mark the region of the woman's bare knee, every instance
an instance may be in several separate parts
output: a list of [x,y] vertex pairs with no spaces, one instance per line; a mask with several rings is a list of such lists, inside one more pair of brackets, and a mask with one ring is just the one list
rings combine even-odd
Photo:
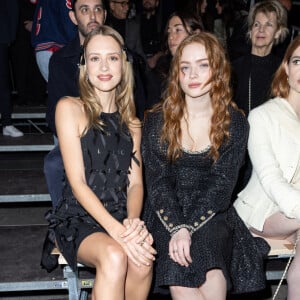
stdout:
[[170,286],[170,291],[172,296],[178,297],[182,298],[180,297],[186,296],[187,290],[187,288],[182,286]]
[[284,215],[283,214],[278,212],[267,218],[264,224],[264,228],[262,233],[260,235],[271,238],[284,239],[289,237],[295,234],[300,228],[300,224],[296,219],[292,219],[288,218]]
[[123,249],[119,246],[116,242],[106,235],[102,233],[94,233],[83,240],[78,250],[78,257],[79,261],[89,266],[96,268],[97,272],[99,272],[103,275],[109,276],[112,273],[111,270],[118,270],[118,274],[121,276],[125,276],[128,267],[127,256]]
[[[101,269],[100,269],[102,272],[110,274],[113,273],[112,270],[116,270],[119,272],[117,272],[120,276],[124,276],[127,272],[128,264],[128,258],[126,254],[120,246],[111,244],[106,247],[106,250],[104,255],[104,259],[102,259]],[[103,257],[103,252],[102,255]]]
[[211,300],[224,300],[226,299],[227,287],[226,279],[225,278],[222,270],[220,269],[212,269],[206,273],[206,280],[203,285],[200,286],[200,290],[202,293],[204,297],[204,299]]
[[131,274],[137,278],[142,280],[150,276],[152,276],[153,270],[153,263],[149,263],[151,264],[148,266],[142,265],[139,267],[134,264],[134,263],[129,260],[128,263],[128,270],[130,273]]
[[208,271],[206,275],[207,280],[219,280],[223,281],[224,280],[225,282],[225,278],[223,274],[222,270],[218,269],[213,269],[209,271]]

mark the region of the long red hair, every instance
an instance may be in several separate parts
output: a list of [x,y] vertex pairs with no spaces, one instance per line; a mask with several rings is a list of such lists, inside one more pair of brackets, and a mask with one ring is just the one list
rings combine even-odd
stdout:
[[237,107],[232,101],[232,92],[230,86],[230,66],[226,57],[225,52],[222,46],[215,36],[209,33],[201,32],[187,37],[179,46],[173,59],[165,99],[161,105],[163,113],[164,120],[161,137],[161,142],[167,142],[167,158],[174,161],[182,154],[181,146],[182,130],[181,132],[180,122],[183,117],[185,109],[185,95],[179,84],[180,60],[184,48],[188,45],[193,43],[197,43],[201,44],[205,47],[211,71],[211,77],[208,83],[211,83],[211,87],[210,94],[213,111],[211,122],[210,136],[211,146],[209,154],[215,162],[219,156],[219,149],[221,145],[229,136],[229,129],[230,121],[229,106]]
[[274,76],[271,87],[271,91],[272,95],[283,98],[287,98],[289,93],[290,87],[288,80],[288,77],[285,68],[288,63],[289,63],[292,56],[295,50],[299,47],[300,47],[300,36],[296,36],[293,40],[289,45],[286,51],[283,59],[281,64],[277,70]]

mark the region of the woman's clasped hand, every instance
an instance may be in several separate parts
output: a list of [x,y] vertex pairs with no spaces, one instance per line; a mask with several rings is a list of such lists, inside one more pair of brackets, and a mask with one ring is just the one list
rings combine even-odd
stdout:
[[140,266],[141,264],[149,266],[151,261],[154,261],[155,259],[156,250],[152,247],[153,241],[153,237],[149,232],[143,221],[138,218],[129,219],[131,218],[127,218],[122,222],[126,229],[121,235],[122,242],[122,246],[128,255],[136,265]]

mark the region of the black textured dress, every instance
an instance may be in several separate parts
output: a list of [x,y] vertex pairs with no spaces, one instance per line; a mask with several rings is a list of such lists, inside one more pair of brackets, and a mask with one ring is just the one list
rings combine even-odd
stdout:
[[[86,180],[89,186],[98,197],[104,206],[117,220],[121,221],[127,216],[127,212],[126,208],[127,200],[126,192],[128,184],[128,175],[131,162],[131,158],[134,158],[133,152],[133,144],[131,136],[128,129],[125,125],[121,126],[118,112],[114,113],[101,113],[100,117],[103,121],[105,125],[104,130],[94,129],[89,129],[85,135],[81,138]],[[63,254],[70,266],[75,270],[77,263],[77,254],[78,248],[83,239],[94,232],[105,232],[105,229],[98,224],[85,210],[74,197],[69,184],[67,183],[63,193],[63,197],[58,207],[54,212],[50,212],[47,217],[49,224],[49,237],[55,240],[60,250]]]
[[[190,287],[198,287],[205,282],[207,272],[212,269],[221,269],[227,281],[228,288],[237,293],[249,292],[264,289],[265,281],[263,266],[263,258],[268,254],[269,246],[260,238],[253,238],[232,206],[231,195],[237,179],[239,169],[243,161],[248,135],[248,124],[243,114],[231,109],[230,139],[220,147],[220,158],[213,164],[208,155],[207,149],[202,152],[192,153],[183,152],[181,157],[172,164],[166,158],[166,145],[160,143],[160,137],[163,121],[162,112],[149,113],[146,119],[143,132],[142,151],[145,168],[147,196],[144,209],[144,218],[149,230],[153,234],[156,250],[158,251],[155,270],[155,287],[175,285]],[[168,254],[169,241],[173,233],[183,227],[187,228],[191,234],[191,255],[193,262],[187,267],[183,267],[171,260]]]

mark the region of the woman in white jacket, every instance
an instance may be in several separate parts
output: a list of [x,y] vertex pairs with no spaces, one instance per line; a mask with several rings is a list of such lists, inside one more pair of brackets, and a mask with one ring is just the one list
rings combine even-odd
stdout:
[[278,96],[251,111],[249,115],[250,131],[248,145],[249,154],[253,167],[252,175],[245,189],[240,193],[234,205],[241,217],[253,233],[264,237],[280,239],[289,238],[294,242],[298,242],[294,259],[289,269],[287,277],[288,285],[288,300],[299,299],[300,291],[300,240],[300,205],[300,35],[288,47],[282,62],[275,75],[272,85],[272,94]]

